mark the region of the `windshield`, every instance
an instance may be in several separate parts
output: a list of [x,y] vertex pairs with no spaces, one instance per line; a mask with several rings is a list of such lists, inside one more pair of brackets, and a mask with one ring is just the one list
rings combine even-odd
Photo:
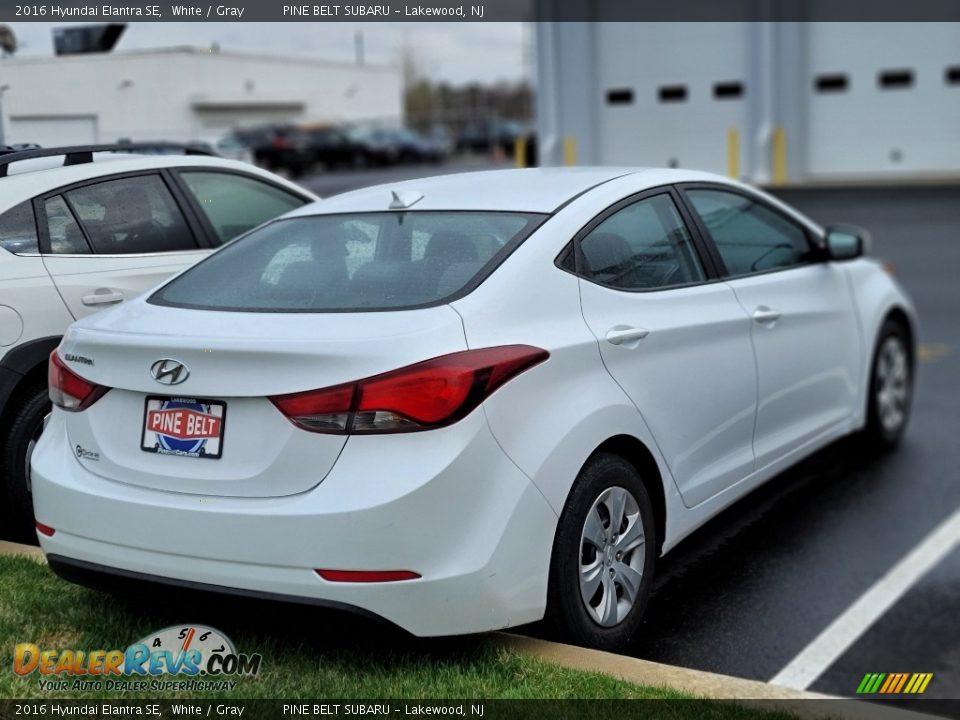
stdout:
[[543,215],[494,212],[386,212],[302,217],[275,221],[243,236],[162,287],[150,299],[150,303],[198,309],[255,312],[336,312],[404,309],[433,304],[470,292],[545,219]]

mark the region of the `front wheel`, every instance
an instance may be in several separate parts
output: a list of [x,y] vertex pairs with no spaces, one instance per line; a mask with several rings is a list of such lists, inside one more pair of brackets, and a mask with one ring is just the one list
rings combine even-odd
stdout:
[[30,477],[30,463],[34,448],[44,428],[44,419],[52,411],[46,386],[35,385],[19,396],[13,409],[12,421],[2,445],[2,464],[3,493],[5,500],[5,511],[9,532],[15,540],[30,542],[36,541]]
[[625,460],[617,455],[602,453],[593,457],[581,470],[560,519],[551,564],[546,617],[556,629],[576,643],[607,650],[621,648],[637,630],[650,594],[656,556],[657,541],[652,503],[637,470]]
[[892,449],[899,443],[905,431],[911,406],[913,386],[913,369],[909,335],[902,323],[888,319],[881,328],[875,350],[870,379],[867,422],[863,434],[868,446],[880,451]]

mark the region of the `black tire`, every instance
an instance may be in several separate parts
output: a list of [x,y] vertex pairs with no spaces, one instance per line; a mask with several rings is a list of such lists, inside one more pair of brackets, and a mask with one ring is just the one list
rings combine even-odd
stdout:
[[45,384],[36,384],[27,387],[12,400],[11,424],[2,444],[2,458],[0,464],[2,471],[4,507],[8,530],[12,540],[35,543],[36,539],[32,497],[27,481],[28,453],[43,427],[44,418],[52,409]]
[[[862,439],[868,450],[875,452],[885,452],[894,449],[900,442],[904,434],[909,418],[913,393],[914,367],[912,343],[909,332],[902,322],[892,318],[885,321],[877,337],[871,367],[866,425],[862,433]],[[881,399],[885,381],[884,363],[888,361],[891,344],[902,352],[905,359],[906,377],[902,384],[905,394],[901,406],[901,416],[899,422],[892,422],[892,418],[887,415]]]
[[[636,469],[619,455],[599,452],[586,463],[574,484],[558,525],[551,562],[547,604],[546,619],[559,633],[574,643],[605,650],[615,650],[624,646],[637,631],[650,595],[658,545],[652,504],[648,493]],[[592,614],[582,596],[580,583],[581,563],[614,561],[604,553],[582,543],[587,516],[606,491],[618,488],[626,490],[635,501],[644,536],[644,543],[631,552],[639,553],[643,562],[639,585],[632,607],[611,626],[603,626]],[[599,574],[608,573],[617,598],[625,597],[613,566],[602,563]],[[597,592],[602,594],[608,591],[598,587]],[[620,530],[628,527],[626,518]],[[605,605],[601,599],[598,604],[601,610]]]

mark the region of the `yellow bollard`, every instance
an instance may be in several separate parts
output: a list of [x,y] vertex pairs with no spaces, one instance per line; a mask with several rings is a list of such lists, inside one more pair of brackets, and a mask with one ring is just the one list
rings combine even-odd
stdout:
[[778,127],[773,131],[772,144],[772,176],[773,184],[778,185],[786,184],[787,178],[787,144],[785,129],[782,127]]
[[565,136],[563,144],[564,154],[564,164],[567,166],[572,166],[576,164],[576,142],[574,136]]
[[527,141],[525,137],[519,136],[515,139],[514,148],[514,155],[516,168],[522,169],[527,167]]
[[739,179],[740,175],[740,152],[739,133],[736,128],[729,128],[727,135],[727,154],[728,176],[733,179]]

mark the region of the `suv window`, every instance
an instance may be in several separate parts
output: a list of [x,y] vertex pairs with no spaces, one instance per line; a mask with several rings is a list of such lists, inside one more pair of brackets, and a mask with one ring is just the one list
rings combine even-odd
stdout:
[[72,212],[62,196],[58,196],[45,200],[45,212],[50,243],[50,252],[56,254],[90,254],[90,248]]
[[66,198],[78,217],[96,253],[109,254],[150,253],[197,249],[192,233],[170,192],[159,175],[143,175],[110,180],[66,192]]
[[648,290],[702,281],[704,276],[688,232],[671,197],[667,194],[660,194],[636,202],[610,215],[580,240],[581,262],[580,274],[587,279],[609,287],[626,290]]
[[690,189],[685,192],[707,228],[726,267],[728,276],[739,276],[802,265],[812,260],[813,251],[804,228],[779,213],[738,193],[709,189]]
[[305,204],[305,200],[268,183],[249,177],[234,174],[214,172],[182,171],[181,176],[211,224],[220,242],[224,243],[250,230],[264,222]]
[[386,212],[298,217],[280,220],[260,227],[191,268],[152,295],[150,302],[191,308],[254,312],[316,312],[402,309],[439,302],[484,279],[544,218],[540,215],[499,212]]
[[25,201],[0,215],[0,247],[12,253],[39,253],[35,217],[31,201]]

